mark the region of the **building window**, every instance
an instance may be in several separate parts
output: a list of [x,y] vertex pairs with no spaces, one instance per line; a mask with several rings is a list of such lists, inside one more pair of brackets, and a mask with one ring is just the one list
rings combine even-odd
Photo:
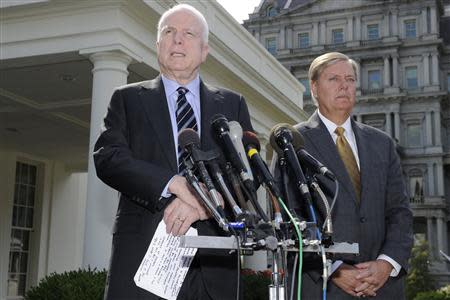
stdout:
[[8,297],[19,297],[24,296],[28,278],[28,267],[30,260],[30,248],[31,237],[33,233],[33,224],[35,205],[36,183],[36,166],[17,162],[16,169],[15,185],[11,234],[8,275],[7,292]]
[[275,55],[277,51],[276,39],[275,37],[271,37],[266,39],[266,49],[273,55]]
[[416,38],[416,20],[414,19],[404,20],[405,33],[405,37],[408,38]]
[[300,33],[298,36],[299,48],[308,48],[310,46],[309,33]]
[[423,201],[424,194],[423,189],[423,177],[420,175],[416,175],[414,176],[410,176],[410,196],[411,202],[418,203],[424,202]]
[[367,34],[368,40],[374,40],[379,39],[379,28],[378,24],[371,24],[367,26]]
[[407,126],[407,145],[410,147],[418,147],[422,146],[422,142],[421,125],[419,124],[410,124],[408,125]]
[[305,88],[304,96],[308,96],[309,97],[311,95],[310,90],[309,82],[308,78],[302,78],[298,80],[301,82],[299,83],[303,83],[302,84]]
[[372,71],[368,71],[368,86],[369,90],[376,90],[381,89],[381,74],[380,70],[370,70]]
[[277,13],[277,11],[275,7],[273,6],[269,6],[266,11],[267,18],[268,17],[272,17],[276,15]]
[[344,40],[343,29],[333,29],[332,32],[332,43],[335,44],[340,44],[344,42]]
[[418,67],[407,67],[405,68],[406,80],[406,85],[408,89],[414,89],[418,87],[417,68]]

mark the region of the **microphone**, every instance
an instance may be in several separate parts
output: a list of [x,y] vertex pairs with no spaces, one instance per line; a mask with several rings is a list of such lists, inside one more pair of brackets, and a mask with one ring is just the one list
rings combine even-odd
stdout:
[[248,174],[251,180],[254,180],[253,176],[248,159],[247,160],[246,152],[244,149],[242,138],[243,138],[243,131],[241,125],[236,121],[229,121],[228,123],[230,135],[233,144],[238,154],[245,166],[248,172]]
[[304,199],[306,200],[310,209],[308,212],[313,222],[317,224],[315,214],[312,207],[312,198],[308,188],[305,176],[301,167],[293,145],[299,146],[302,142],[302,139],[297,130],[292,126],[286,123],[282,123],[274,126],[271,131],[270,136],[270,142],[272,146],[277,152],[280,157],[284,157],[294,174],[296,185]]
[[321,174],[325,176],[334,181],[336,178],[334,174],[326,167],[323,164],[310,154],[302,147],[300,147],[297,151],[297,155],[300,161],[304,163],[316,173]]
[[273,177],[268,168],[266,164],[259,154],[260,148],[260,144],[258,139],[255,133],[248,131],[243,132],[243,137],[242,141],[247,152],[247,155],[255,169],[258,171],[262,178],[263,183],[269,188],[273,195],[277,198],[281,198],[281,194],[275,182]]
[[[228,227],[226,219],[224,218],[225,214],[220,202],[219,197],[218,191],[216,190],[211,178],[208,173],[203,160],[206,160],[207,154],[199,149],[200,139],[197,132],[190,128],[186,128],[181,130],[178,137],[178,141],[181,148],[185,150],[189,155],[192,162],[194,166],[196,166],[200,176],[208,191],[214,203],[215,207],[211,205],[210,201],[206,201],[207,208],[210,208],[211,212],[215,217],[221,227],[225,229],[224,227]],[[192,177],[190,181],[195,181]],[[203,200],[203,197],[200,198]]]
[[211,125],[214,131],[215,130],[219,137],[223,142],[224,147],[226,151],[223,151],[232,165],[237,171],[244,182],[252,181],[247,169],[244,164],[238,152],[235,147],[232,139],[230,135],[230,129],[227,118],[221,114],[217,114],[211,118]]
[[[221,114],[217,114],[212,117],[211,122],[212,129],[216,132],[218,136],[223,142],[225,156],[227,156],[228,160],[240,176],[243,183],[243,191],[246,192],[249,199],[253,205],[256,211],[257,211],[264,221],[268,221],[268,219],[257,200],[255,187],[252,178],[254,178],[250,174],[233,142],[233,139],[236,140],[237,138],[232,138],[230,131],[229,123],[226,117]],[[244,153],[243,155],[245,156],[245,151],[241,151]],[[236,127],[235,124],[231,126]]]

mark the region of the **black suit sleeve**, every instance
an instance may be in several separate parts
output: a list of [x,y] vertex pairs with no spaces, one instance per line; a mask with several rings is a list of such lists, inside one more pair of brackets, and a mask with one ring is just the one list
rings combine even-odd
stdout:
[[136,100],[129,96],[138,92],[127,91],[127,97],[124,97],[123,90],[118,89],[114,92],[106,115],[101,133],[94,147],[94,159],[97,175],[103,182],[120,192],[128,196],[129,199],[136,202],[140,205],[152,210],[156,204],[162,191],[167,183],[174,174],[169,169],[157,164],[157,162],[150,162],[135,156],[136,149],[132,149],[130,145],[130,135],[134,133],[135,129],[133,120],[136,116],[136,108],[132,109],[130,103]]
[[380,253],[388,256],[401,265],[403,269],[408,270],[408,260],[413,242],[412,222],[413,218],[411,212],[401,169],[400,159],[396,152],[394,143],[390,140],[389,145],[389,166],[386,181],[386,207],[385,211],[386,219],[386,237]]

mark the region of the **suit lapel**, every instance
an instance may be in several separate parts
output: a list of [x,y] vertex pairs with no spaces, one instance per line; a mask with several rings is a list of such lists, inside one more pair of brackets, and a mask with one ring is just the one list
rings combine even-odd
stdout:
[[201,113],[201,146],[202,150],[208,150],[212,149],[216,147],[212,138],[213,135],[210,122],[212,117],[216,114],[223,113],[225,110],[224,104],[224,100],[223,96],[218,89],[205,84],[201,80],[200,85],[200,91]]
[[302,132],[311,143],[313,148],[315,148],[310,150],[318,154],[316,158],[331,170],[335,175],[340,183],[340,186],[353,196],[355,205],[356,203],[356,197],[350,178],[340,157],[337,151],[336,146],[331,136],[326,127],[320,119],[316,111],[305,125],[309,129]]
[[358,150],[358,154],[360,165],[361,191],[361,205],[363,205],[365,200],[364,194],[368,192],[368,190],[373,183],[373,179],[370,175],[370,170],[376,168],[376,160],[372,157],[370,157],[370,145],[371,141],[368,135],[360,125],[359,123],[352,121],[352,127],[355,134],[356,142]]
[[172,129],[166,97],[163,84],[159,75],[158,77],[153,80],[145,82],[142,86],[142,88],[139,94],[141,101],[148,118],[150,125],[156,134],[156,140],[161,144],[161,149],[165,149],[164,152],[171,169],[175,172],[177,172],[177,161],[175,147],[172,133]]

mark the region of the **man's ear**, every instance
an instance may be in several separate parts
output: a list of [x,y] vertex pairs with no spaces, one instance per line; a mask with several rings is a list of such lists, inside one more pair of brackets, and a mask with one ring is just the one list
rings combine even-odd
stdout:
[[202,63],[205,62],[209,52],[209,48],[208,44],[204,44],[202,47]]
[[317,81],[310,81],[310,88],[311,94],[315,99],[317,95]]

